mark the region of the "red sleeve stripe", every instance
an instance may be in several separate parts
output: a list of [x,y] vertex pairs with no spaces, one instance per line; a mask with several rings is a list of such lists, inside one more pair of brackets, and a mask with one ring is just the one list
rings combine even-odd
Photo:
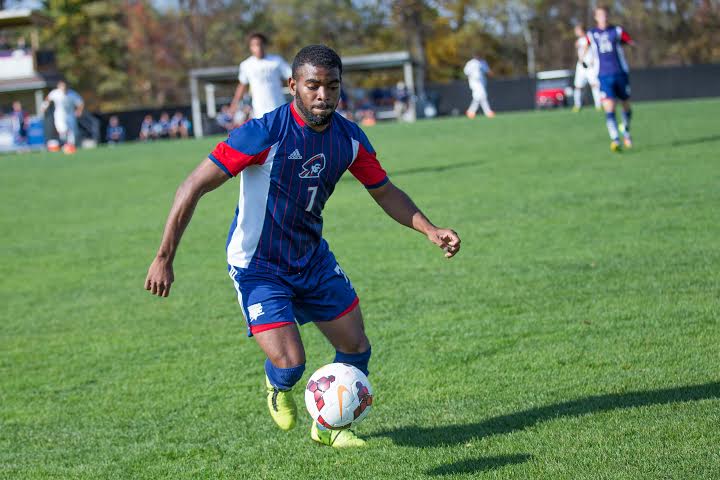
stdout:
[[356,159],[349,168],[350,172],[366,187],[373,187],[384,182],[387,177],[387,173],[381,166],[376,157],[376,153],[369,153],[360,142]]
[[632,39],[630,35],[624,30],[622,30],[621,37],[621,42],[626,43],[631,43],[632,41]]
[[236,175],[249,165],[262,165],[267,158],[270,147],[255,155],[249,155],[238,151],[229,146],[226,142],[220,142],[212,152],[212,157],[223,165],[232,176]]

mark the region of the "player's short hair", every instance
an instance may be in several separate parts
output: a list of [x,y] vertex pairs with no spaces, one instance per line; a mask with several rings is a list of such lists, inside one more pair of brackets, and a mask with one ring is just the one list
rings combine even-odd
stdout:
[[610,12],[610,10],[608,6],[604,5],[601,4],[601,5],[596,6],[595,10],[602,10],[607,14],[611,13]]
[[343,69],[341,58],[334,50],[327,46],[319,45],[309,45],[301,49],[296,55],[292,65],[292,77],[297,80],[297,72],[303,65],[308,64],[317,67],[322,67],[327,69],[338,68],[341,77]]
[[575,28],[579,28],[583,30],[585,30],[585,26],[583,22],[576,22],[573,27]]
[[250,34],[249,34],[247,38],[247,43],[249,44],[251,40],[256,38],[260,40],[261,41],[263,45],[268,45],[269,41],[268,37],[264,34],[260,32],[254,32]]

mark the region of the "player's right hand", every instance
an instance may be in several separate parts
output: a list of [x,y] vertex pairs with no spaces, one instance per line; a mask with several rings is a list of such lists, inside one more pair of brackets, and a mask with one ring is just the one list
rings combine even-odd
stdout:
[[171,286],[174,280],[174,275],[172,265],[166,258],[156,257],[149,268],[145,283],[145,289],[149,291],[154,295],[162,297],[167,297],[169,294]]

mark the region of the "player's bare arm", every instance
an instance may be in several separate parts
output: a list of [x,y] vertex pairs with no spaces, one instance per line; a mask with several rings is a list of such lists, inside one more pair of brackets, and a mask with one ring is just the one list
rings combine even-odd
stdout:
[[230,105],[228,113],[232,116],[234,116],[238,108],[240,102],[248,89],[248,84],[239,83],[237,87],[233,98]]
[[461,241],[457,233],[451,229],[439,228],[430,221],[414,203],[408,195],[389,181],[385,185],[369,191],[374,200],[378,203],[388,215],[399,223],[415,230],[423,234],[433,243],[445,251],[445,257],[450,258],[457,254],[460,248]]
[[186,179],[177,190],[174,201],[167,219],[161,243],[155,258],[149,268],[145,283],[145,289],[158,296],[167,297],[174,279],[172,264],[181,238],[185,229],[189,223],[199,199],[205,194],[217,188],[230,178],[209,159],[205,159]]

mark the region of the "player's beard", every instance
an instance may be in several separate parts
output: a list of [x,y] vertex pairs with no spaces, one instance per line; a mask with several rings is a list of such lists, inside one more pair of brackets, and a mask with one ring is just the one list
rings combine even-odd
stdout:
[[300,96],[299,92],[296,92],[295,97],[296,101],[296,105],[305,118],[308,123],[312,126],[317,127],[327,125],[330,121],[337,106],[331,106],[326,103],[324,104],[332,109],[327,113],[319,115],[313,114],[312,111],[305,106]]

